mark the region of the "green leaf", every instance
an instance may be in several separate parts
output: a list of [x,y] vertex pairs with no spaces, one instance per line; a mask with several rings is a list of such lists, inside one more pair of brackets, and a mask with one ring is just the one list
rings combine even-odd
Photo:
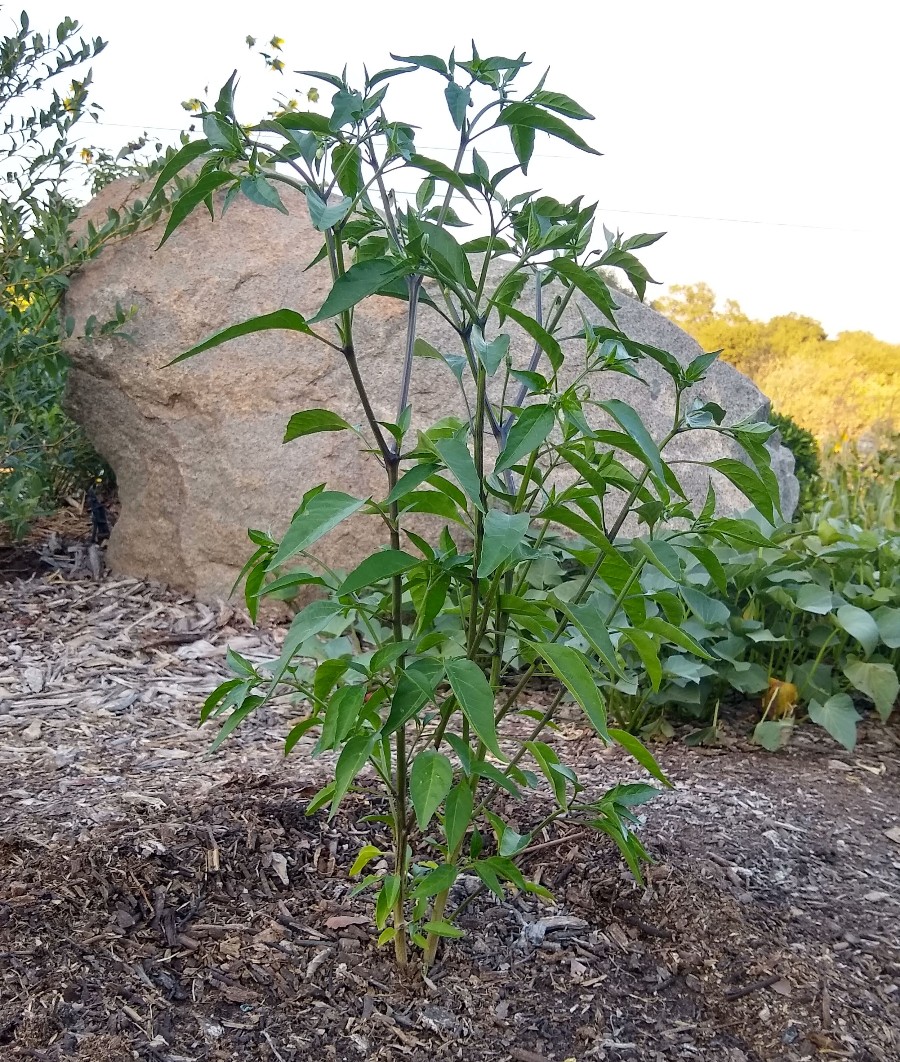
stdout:
[[892,649],[900,648],[900,609],[882,606],[873,613],[881,639],[885,646]]
[[316,230],[324,232],[332,228],[346,217],[354,201],[347,195],[335,204],[328,204],[311,188],[307,188],[306,193],[308,208],[311,220]]
[[492,377],[503,360],[508,355],[510,344],[510,337],[505,334],[497,335],[491,342],[486,342],[479,329],[475,328],[472,333],[472,341],[479,360],[485,368],[488,377]]
[[610,399],[597,404],[603,409],[617,422],[639,447],[645,461],[661,482],[666,481],[665,471],[659,449],[647,430],[639,414],[628,404],[618,399]]
[[366,696],[366,687],[362,684],[342,686],[332,694],[326,710],[320,738],[312,755],[317,756],[323,751],[339,748],[356,727]]
[[553,597],[562,612],[573,622],[588,641],[594,651],[603,662],[612,674],[624,677],[624,673],[618,659],[607,628],[603,622],[597,609],[590,606],[565,602]]
[[381,850],[374,846],[369,844],[364,846],[360,851],[349,872],[350,877],[357,876],[372,859],[380,857],[383,854]]
[[855,660],[846,664],[843,669],[844,674],[854,687],[873,701],[882,721],[886,722],[891,714],[900,693],[900,680],[895,669],[889,662],[866,662]]
[[490,509],[485,519],[480,561],[477,573],[477,578],[486,578],[491,575],[512,556],[525,539],[530,523],[529,513],[510,514],[500,510]]
[[148,205],[159,196],[165,185],[178,173],[196,159],[211,150],[211,145],[207,139],[200,139],[186,144],[173,155],[165,164],[159,174],[148,201]]
[[679,590],[686,603],[691,610],[704,625],[710,627],[720,626],[728,623],[731,613],[727,605],[721,601],[712,598],[693,587],[686,585],[680,585]]
[[282,309],[270,313],[258,316],[228,327],[173,359],[168,365],[173,365],[228,341],[258,332],[278,329],[298,332],[309,335],[314,334],[303,316],[294,310]]
[[188,188],[173,205],[169,217],[163,236],[158,246],[161,247],[197,206],[209,197],[218,188],[224,184],[236,182],[235,176],[227,171],[216,170],[207,173],[200,177],[197,182]]
[[463,88],[451,80],[446,87],[444,92],[448,107],[456,129],[461,131],[471,96],[470,88]]
[[502,760],[506,759],[498,744],[494,716],[494,694],[480,667],[468,659],[455,659],[448,662],[446,666],[446,673],[452,689],[465,715],[478,736],[489,751]]
[[687,650],[691,653],[704,659],[712,659],[711,654],[705,650],[701,644],[683,630],[659,617],[654,616],[646,619],[641,625],[642,629],[660,636]]
[[846,604],[837,609],[835,619],[839,626],[853,637],[863,646],[866,656],[870,655],[878,645],[880,637],[876,622],[872,614],[852,605]]
[[390,53],[391,56],[395,61],[408,63],[434,71],[448,78],[448,70],[445,61],[437,56],[429,54],[421,55],[403,56]]
[[450,791],[446,799],[443,826],[449,854],[455,852],[462,842],[468,828],[471,822],[473,810],[473,800],[471,788],[465,784],[459,784]]
[[341,492],[322,490],[303,504],[295,515],[278,548],[268,565],[269,572],[279,566],[317,541],[338,524],[361,508],[366,502]]
[[351,427],[343,418],[330,410],[317,408],[298,412],[292,415],[285,431],[283,442],[286,443],[300,437],[321,432],[340,431]]
[[426,932],[435,934],[437,936],[451,938],[461,938],[465,936],[465,932],[457,927],[445,922],[439,922],[429,921],[421,924],[421,929]]
[[452,864],[441,864],[426,875],[420,880],[410,894],[412,899],[425,899],[451,888],[459,872],[458,868]]
[[401,550],[385,549],[371,555],[360,563],[347,577],[336,592],[338,597],[355,593],[363,588],[407,571],[421,563],[419,559]]
[[533,128],[522,125],[510,125],[509,130],[511,144],[522,169],[523,174],[527,174],[529,165],[534,151],[536,134]]
[[556,111],[570,118],[578,120],[593,119],[594,117],[573,99],[565,94],[545,90],[541,90],[530,95],[529,102],[541,107]]
[[407,273],[410,269],[405,263],[389,258],[377,258],[355,263],[337,279],[317,314],[311,319],[311,323],[333,317],[351,308],[364,299],[377,292],[391,281]]
[[596,271],[583,268],[569,258],[559,257],[552,260],[548,267],[577,287],[610,321],[615,321],[614,314],[618,307],[607,284]]
[[402,726],[420,710],[422,706],[434,698],[436,689],[444,674],[444,665],[435,658],[424,657],[411,663],[401,674],[394,693],[388,718],[381,729],[382,737],[388,737]]
[[298,650],[308,639],[325,630],[342,611],[342,606],[337,602],[329,600],[317,600],[312,602],[295,616],[285,638],[280,655],[272,673],[272,689],[278,682]]
[[419,829],[424,831],[438,807],[450,791],[453,780],[453,766],[447,757],[432,749],[423,749],[414,759],[410,776],[410,795]]
[[504,446],[497,459],[494,471],[500,473],[512,467],[524,457],[542,445],[550,434],[555,424],[555,413],[549,405],[532,405],[526,407],[511,426]]
[[840,744],[851,752],[856,744],[856,725],[860,717],[855,708],[851,697],[844,692],[830,697],[823,705],[814,699],[809,702],[808,713],[811,720],[820,725]]
[[430,476],[439,470],[440,466],[434,462],[426,462],[417,465],[410,469],[400,477],[386,499],[386,504],[398,501],[415,489]]
[[754,742],[771,752],[775,752],[786,746],[792,735],[794,725],[792,721],[788,719],[781,720],[766,720],[757,724],[754,730],[753,737]]
[[333,819],[344,796],[354,780],[368,760],[377,739],[375,734],[360,734],[349,739],[340,754],[335,769],[334,790],[329,819]]
[[241,177],[240,186],[241,192],[249,199],[258,205],[273,208],[284,214],[288,214],[288,210],[284,205],[277,190],[263,174],[258,174],[253,177]]
[[[387,920],[391,915],[400,893],[400,878],[396,875],[388,874],[383,877],[381,889],[376,900],[375,913],[376,925],[379,930],[383,929]],[[383,940],[392,939],[387,934],[396,932],[396,926],[391,930],[385,931],[379,938],[379,945]]]
[[655,692],[659,690],[662,678],[662,666],[660,662],[657,643],[651,635],[642,630],[633,628],[624,628],[621,633],[633,644],[640,657],[652,686]]
[[602,154],[586,143],[581,136],[559,118],[530,103],[517,102],[508,105],[502,110],[497,120],[497,125],[518,126],[546,132],[552,136],[562,140],[583,151],[597,155]]
[[456,437],[436,440],[435,447],[438,452],[471,501],[481,512],[485,512],[486,508],[481,495],[481,482],[472,456],[464,439]]
[[543,657],[561,683],[568,689],[585,713],[599,735],[608,745],[610,741],[607,726],[605,705],[583,654],[572,647],[548,642],[534,644],[535,651]]
[[766,485],[754,469],[738,460],[730,458],[721,458],[707,463],[708,467],[714,469],[727,478],[755,507],[770,523],[775,523],[775,509],[779,504],[778,498],[773,498]]
[[554,336],[533,318],[499,299],[500,289],[491,301],[507,316],[517,323],[540,347],[548,357],[555,372],[561,368],[564,358],[561,346]]
[[795,598],[797,607],[803,611],[818,615],[825,615],[833,610],[833,595],[831,590],[816,583],[805,583],[798,591]]
[[455,170],[443,163],[418,154],[410,156],[409,165],[424,170],[437,179],[443,181],[462,194],[468,201],[474,205],[474,201],[462,177]]
[[672,784],[659,766],[655,758],[637,737],[625,731],[615,728],[609,728],[608,733],[611,739],[622,747],[655,778],[671,789]]

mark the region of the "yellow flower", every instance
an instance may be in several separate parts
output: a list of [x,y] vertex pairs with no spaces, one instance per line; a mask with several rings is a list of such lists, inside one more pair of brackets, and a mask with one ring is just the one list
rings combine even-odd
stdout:
[[314,103],[318,102],[319,98],[319,92],[317,88],[313,87],[309,89],[307,94],[307,98],[309,102]]
[[189,112],[199,111],[202,107],[202,101],[196,98],[192,98],[181,103],[182,108]]
[[274,35],[269,43],[272,48],[280,51],[285,42],[284,39]]
[[285,64],[280,58],[275,58],[268,61],[270,67],[275,71],[279,72],[283,72]]
[[94,156],[92,151],[87,148],[83,148],[80,153],[80,157],[85,164],[90,164],[93,160]]

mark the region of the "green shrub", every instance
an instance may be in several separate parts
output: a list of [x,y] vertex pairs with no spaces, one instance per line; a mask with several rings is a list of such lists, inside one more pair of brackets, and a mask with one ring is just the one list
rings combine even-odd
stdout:
[[[608,833],[637,877],[646,854],[635,832],[635,807],[657,794],[655,786],[633,782],[591,795],[546,739],[563,698],[572,697],[603,743],[619,742],[658,781],[666,782],[651,755],[635,737],[609,726],[601,691],[622,669],[612,638],[649,657],[670,638],[704,661],[710,652],[643,605],[642,571],[666,570],[681,537],[701,530],[725,545],[762,538],[751,521],[714,518],[714,493],[695,515],[665,454],[672,438],[697,429],[722,433],[744,445],[753,464],[723,459],[713,464],[774,520],[777,491],[764,442],[775,429],[765,424],[722,425],[723,410],[684,399],[716,359],[703,354],[685,367],[669,354],[583,316],[581,334],[573,338],[562,314],[575,297],[600,320],[618,308],[600,269],[620,268],[640,298],[650,277],[633,252],[659,238],[605,233],[605,246],[591,250],[595,207],[532,193],[505,195],[502,182],[528,167],[539,131],[591,152],[571,123],[591,118],[573,99],[542,86],[518,90],[526,60],[481,56],[394,56],[400,66],[368,75],[358,89],[344,75],[314,74],[334,90],[325,113],[292,111],[248,128],[235,118],[233,77],[202,116],[205,140],[188,145],[164,168],[157,186],[200,159],[199,179],[174,207],[164,240],[193,208],[243,194],[256,203],[283,211],[279,185],[302,191],[332,277],[331,293],[309,320],[287,307],[229,327],[177,358],[190,358],[231,339],[275,327],[310,335],[341,355],[364,422],[356,428],[328,409],[301,410],[288,423],[285,441],[319,431],[343,432],[348,443],[380,457],[385,489],[373,498],[356,498],[322,484],[306,493],[281,541],[251,530],[255,551],[245,567],[245,597],[253,616],[263,596],[313,584],[327,595],[297,612],[278,660],[263,668],[230,651],[233,676],[207,699],[201,715],[222,724],[214,746],[275,693],[293,694],[307,714],[286,738],[287,752],[310,731],[318,735],[313,753],[336,753],[334,776],[308,807],[336,809],[367,764],[390,804],[391,851],[364,846],[351,872],[384,858],[390,869],[367,873],[358,888],[374,891],[376,925],[403,965],[411,941],[431,964],[440,937],[460,935],[447,902],[458,875],[470,872],[501,897],[505,883],[546,896],[524,878],[516,863],[544,826],[563,820]],[[354,307],[376,294],[406,302],[406,340],[396,382],[396,414],[391,422],[376,419],[357,355]],[[384,95],[398,76],[431,79],[458,133],[453,167],[418,153],[416,125],[386,116]],[[603,396],[603,374],[622,371],[637,377],[646,358],[663,367],[678,398],[670,431],[655,441],[630,405]],[[309,552],[320,537],[352,514],[367,514],[386,542],[345,576],[313,564]],[[452,372],[470,413],[413,432],[409,385],[412,372]],[[519,164],[494,172],[473,144],[488,129],[508,135]],[[538,574],[563,548],[585,569],[564,594],[552,592]],[[533,805],[514,824],[500,813],[498,794],[520,797],[542,785],[555,797],[552,808]],[[438,313],[455,332],[455,348],[439,351],[417,337],[417,321]],[[549,705],[537,711],[522,700],[532,677],[544,669],[561,683]],[[630,513],[652,531],[646,546],[620,545],[617,536]],[[443,533],[427,540],[410,529],[409,515],[423,512],[441,517]],[[418,187],[413,203],[399,205],[385,188],[385,175]],[[513,363],[509,341],[516,330],[534,342],[530,364]],[[483,234],[462,244],[454,233],[477,203]],[[584,535],[583,545],[549,545],[555,523]],[[562,384],[559,370],[575,358],[574,383]],[[689,555],[718,569],[708,550]],[[592,428],[602,413],[614,429]],[[299,560],[314,570],[284,571]],[[550,474],[570,472],[564,488]]]
[[[72,76],[106,46],[102,40],[84,41],[77,22],[67,17],[50,33],[32,30],[27,13],[23,13],[15,32],[0,41],[0,162],[5,172],[5,194],[0,200],[0,253],[3,257],[0,284],[0,528],[15,539],[24,535],[35,517],[52,511],[67,496],[110,472],[60,406],[67,369],[59,344],[63,328],[71,335],[77,327],[86,337],[121,330],[131,313],[119,307],[109,307],[109,321],[60,322],[59,307],[73,271],[100,251],[108,240],[125,235],[142,223],[142,203],[121,213],[111,212],[105,221],[74,242],[69,231],[78,209],[70,185],[79,163],[75,139],[76,125],[84,116],[99,117],[98,108],[90,100],[91,75],[88,69],[80,80]],[[95,185],[111,177],[152,172],[135,163],[131,144],[114,160],[102,154],[94,171]],[[86,162],[92,155],[86,148],[81,154]]]
[[822,492],[820,451],[818,444],[813,434],[800,426],[790,416],[772,411],[769,420],[778,428],[783,443],[792,452],[795,463],[795,472],[800,488],[796,518],[814,511],[820,504]]
[[881,528],[900,532],[900,434],[889,427],[877,428],[856,440],[842,439],[825,447],[823,492],[826,502],[826,515],[832,515],[873,530]]

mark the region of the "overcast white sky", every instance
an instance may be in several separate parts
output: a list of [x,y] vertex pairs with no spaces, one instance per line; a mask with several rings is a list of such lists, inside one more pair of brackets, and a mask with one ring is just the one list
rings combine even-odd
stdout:
[[[565,200],[581,193],[600,204],[599,217],[625,233],[667,230],[665,240],[641,253],[653,276],[667,284],[706,280],[721,298],[732,297],[754,318],[795,311],[820,319],[829,333],[860,329],[899,343],[900,140],[898,136],[900,10],[895,0],[617,0],[496,3],[492,0],[299,3],[158,0],[147,5],[118,0],[31,0],[31,21],[52,25],[67,13],[110,44],[94,66],[96,99],[105,107],[103,127],[89,132],[93,142],[116,148],[144,130],[171,140],[188,119],[179,101],[217,89],[236,66],[242,75],[237,108],[247,122],[262,116],[276,90],[294,96],[312,84],[290,70],[393,65],[387,53],[465,53],[474,34],[481,55],[529,53],[536,79],[549,64],[548,86],[573,96],[598,118],[578,129],[604,156],[586,156],[540,134],[527,185]],[[418,139],[437,158],[455,137],[436,76],[423,73],[402,78],[391,91],[399,116],[423,126]],[[285,38],[286,75],[275,75],[243,42],[248,33],[265,42],[275,34]],[[491,155],[491,165],[506,165],[503,155]],[[6,4],[0,19],[19,13]]]

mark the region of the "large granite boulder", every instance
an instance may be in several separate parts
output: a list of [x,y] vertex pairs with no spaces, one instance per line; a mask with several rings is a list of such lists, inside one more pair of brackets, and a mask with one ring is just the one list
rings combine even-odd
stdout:
[[[142,232],[109,247],[72,280],[65,311],[80,323],[95,314],[100,322],[112,317],[116,302],[139,311],[127,328],[132,338],[69,339],[65,349],[72,361],[66,405],[116,472],[122,511],[109,544],[112,571],[157,579],[208,599],[225,595],[249,552],[248,526],[281,534],[304,491],[320,482],[355,494],[384,496],[384,473],[376,459],[360,453],[347,433],[323,433],[282,445],[284,428],[293,411],[315,407],[331,408],[356,424],[363,418],[342,356],[307,337],[283,331],[252,335],[168,368],[168,361],[220,328],[286,306],[312,316],[331,288],[326,264],[303,271],[320,246],[320,236],[311,226],[302,196],[281,190],[290,213],[287,217],[238,197],[222,219],[198,209],[160,250],[160,228]],[[378,418],[393,420],[405,324],[405,304],[386,298],[371,300],[357,311],[358,359]],[[663,373],[647,362],[648,388],[616,373],[599,375],[594,389],[632,402],[657,438],[671,425],[672,392]],[[647,306],[622,295],[618,323],[632,338],[666,348],[684,363],[701,351],[693,339]],[[423,425],[462,409],[455,381],[439,363],[417,359],[412,391],[414,421]],[[726,364],[717,364],[702,387],[702,396],[726,408],[729,420],[767,417],[768,401],[750,381]],[[329,565],[345,569],[370,550],[384,529],[372,518],[356,517],[319,542],[317,552]],[[772,448],[786,513],[792,512],[798,495],[791,454],[777,442]],[[107,188],[86,210],[84,218],[97,218],[146,191],[118,183]],[[453,350],[455,335],[435,313],[422,309],[418,334],[440,349]],[[693,435],[681,455],[704,459],[737,452],[706,431]],[[695,498],[704,496],[709,473],[697,465],[684,465],[679,474]],[[723,480],[716,483],[723,511],[746,508],[745,499]],[[512,325],[513,349],[524,362],[532,343]],[[581,326],[573,309],[570,332]]]

